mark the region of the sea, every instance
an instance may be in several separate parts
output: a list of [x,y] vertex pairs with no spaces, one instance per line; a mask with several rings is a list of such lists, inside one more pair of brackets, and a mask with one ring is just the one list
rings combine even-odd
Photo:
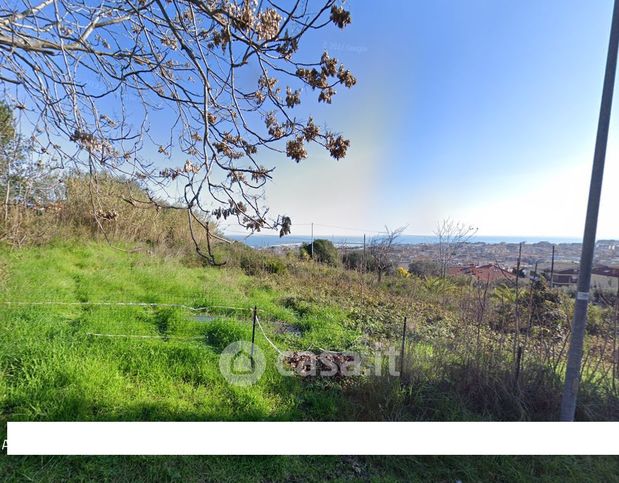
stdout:
[[[276,235],[254,234],[248,236],[244,235],[233,234],[224,236],[229,239],[239,241],[255,248],[264,248],[277,246],[294,245],[299,245],[303,243],[310,243],[312,239],[311,236],[291,235],[280,237]],[[568,243],[581,243],[583,239],[572,237],[501,236],[474,236],[469,239],[469,243],[477,243],[481,242],[490,244],[509,243],[533,243],[546,242],[555,244]],[[363,236],[341,236],[337,235],[329,236],[325,236],[321,235],[314,238],[319,239],[325,239],[329,240],[337,246],[345,246],[354,247],[363,245]],[[401,235],[397,240],[396,244],[430,244],[438,242],[438,238],[433,235]],[[365,242],[369,243],[372,238],[368,237]]]

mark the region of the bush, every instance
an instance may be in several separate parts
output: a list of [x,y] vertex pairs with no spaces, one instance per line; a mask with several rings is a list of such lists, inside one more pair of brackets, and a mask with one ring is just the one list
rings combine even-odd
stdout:
[[410,274],[415,275],[419,277],[436,277],[440,276],[441,272],[440,265],[434,261],[428,260],[414,260],[409,264],[408,271]]
[[352,270],[358,270],[362,268],[363,264],[363,252],[360,250],[355,250],[353,251],[347,251],[343,254],[342,259],[345,268]]
[[396,271],[397,275],[401,278],[409,278],[410,276],[410,272],[402,267],[398,267]]
[[309,244],[305,243],[301,246],[301,254],[305,253],[306,255],[311,257],[312,255],[315,261],[333,266],[339,265],[339,252],[330,240],[318,239]]

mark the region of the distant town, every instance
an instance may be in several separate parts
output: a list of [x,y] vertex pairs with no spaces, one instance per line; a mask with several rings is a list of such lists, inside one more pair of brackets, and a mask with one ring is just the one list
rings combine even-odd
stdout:
[[[535,272],[542,275],[549,281],[552,273],[553,286],[571,287],[576,285],[578,277],[578,270],[581,251],[581,243],[567,243],[553,244],[548,242],[526,243],[496,243],[470,242],[462,245],[456,252],[450,264],[449,275],[469,275],[483,281],[510,280],[515,273],[521,247],[520,268],[525,276]],[[619,240],[599,240],[596,244],[592,282],[592,286],[602,289],[617,289],[619,278]],[[439,244],[433,243],[413,245],[404,244],[393,246],[392,251],[394,265],[406,268],[413,261],[438,259]]]
[[[515,267],[519,255],[520,243],[497,243],[469,242],[462,245],[454,256],[453,263],[462,265],[469,264],[480,265],[490,263],[495,263],[504,267]],[[540,242],[536,243],[522,243],[521,266],[528,267],[534,267],[536,263],[540,268],[552,263],[553,245],[555,264],[573,266],[579,263],[581,251],[581,243],[568,243],[552,244],[548,242]],[[435,259],[438,254],[439,245],[434,242],[414,245],[404,244],[393,245],[393,262],[400,266],[407,266],[411,260],[420,259]],[[619,265],[619,241],[611,240],[601,240],[596,243],[595,260],[596,264],[607,265]]]
[[[578,270],[581,251],[581,243],[562,243],[554,244],[546,241],[531,243],[489,243],[478,241],[470,241],[459,246],[449,264],[448,272],[449,276],[469,276],[481,281],[488,281],[497,283],[514,281],[520,251],[520,264],[521,276],[530,277],[542,276],[556,287],[575,288],[578,278]],[[592,282],[592,287],[607,291],[617,291],[619,283],[619,240],[599,240],[596,244]],[[390,250],[390,256],[393,266],[406,269],[414,262],[435,260],[439,258],[439,243],[395,243]],[[269,246],[265,249],[277,252],[296,250],[299,244]],[[361,246],[341,244],[337,247],[343,252],[361,250]]]

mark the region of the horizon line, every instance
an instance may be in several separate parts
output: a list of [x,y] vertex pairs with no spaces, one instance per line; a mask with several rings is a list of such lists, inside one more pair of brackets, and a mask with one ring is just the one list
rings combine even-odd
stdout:
[[[524,243],[528,239],[536,239],[540,242],[553,239],[578,240],[582,241],[583,236],[555,235],[497,235],[475,234],[470,237],[470,239],[483,238],[520,238]],[[303,237],[312,237],[311,233],[292,233],[281,238],[275,231],[268,231],[249,233],[245,233],[237,231],[223,231],[224,236],[252,237],[257,236],[272,237],[284,240],[288,238]],[[315,239],[332,237],[345,238],[363,238],[363,234],[338,233],[320,234],[313,233]],[[437,234],[420,234],[402,233],[400,237],[437,238]],[[619,241],[619,236],[613,237],[600,236],[596,237],[596,241]],[[367,238],[371,238],[385,234],[384,232],[368,235]]]

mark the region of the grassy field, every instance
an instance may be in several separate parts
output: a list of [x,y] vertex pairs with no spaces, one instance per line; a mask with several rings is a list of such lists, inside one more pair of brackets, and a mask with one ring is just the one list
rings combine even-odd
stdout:
[[[240,271],[185,267],[176,260],[159,259],[140,254],[120,252],[104,245],[91,244],[82,246],[61,246],[8,253],[2,257],[3,268],[11,273],[1,288],[3,301],[22,302],[94,303],[79,305],[2,305],[3,410],[13,419],[66,420],[284,420],[310,418],[333,419],[341,409],[334,390],[321,388],[319,400],[296,379],[280,376],[275,369],[276,353],[261,336],[256,339],[269,361],[266,373],[257,384],[249,388],[230,386],[219,372],[218,361],[220,352],[231,342],[251,339],[251,309],[255,304],[282,323],[300,325],[305,329],[292,348],[303,349],[313,344],[321,346],[344,345],[358,335],[342,327],[336,310],[327,308],[301,320],[298,314],[280,304],[281,294],[258,287]],[[196,321],[192,312],[182,308],[102,305],[98,302],[143,302],[216,307],[208,311],[214,319],[204,322]],[[89,334],[153,336],[149,339],[93,336]],[[284,348],[292,337],[272,335]],[[243,308],[247,310],[232,310],[224,307]],[[263,323],[271,328],[266,316]]]
[[[256,342],[268,357],[265,375],[252,387],[229,385],[218,370],[219,353],[231,342],[251,338],[251,308],[258,305],[268,336],[282,349],[302,350],[311,347],[361,350],[369,343],[368,332],[378,341],[399,324],[400,313],[393,309],[393,320],[385,320],[364,330],[355,307],[344,306],[333,293],[346,297],[338,282],[356,290],[343,273],[326,269],[309,270],[302,277],[329,277],[331,285],[309,284],[307,278],[289,275],[250,276],[240,268],[203,267],[174,257],[154,256],[127,246],[122,251],[96,242],[61,243],[18,250],[0,249],[0,412],[1,421],[234,420],[291,420],[492,419],[491,415],[427,385],[434,399],[389,377],[349,381],[327,380],[310,381],[280,375],[275,368],[276,352],[259,333]],[[619,471],[617,458],[440,458],[353,457],[289,458],[177,457],[171,458],[1,457],[0,476],[4,481],[81,479],[128,480],[238,480],[240,475],[249,480],[387,479],[528,481],[532,478],[580,481],[586,478],[610,482]],[[182,307],[101,305],[118,301],[210,307],[208,320],[196,320],[195,313]],[[374,303],[373,320],[381,320],[380,303]],[[145,338],[116,337],[112,336],[149,336]]]

